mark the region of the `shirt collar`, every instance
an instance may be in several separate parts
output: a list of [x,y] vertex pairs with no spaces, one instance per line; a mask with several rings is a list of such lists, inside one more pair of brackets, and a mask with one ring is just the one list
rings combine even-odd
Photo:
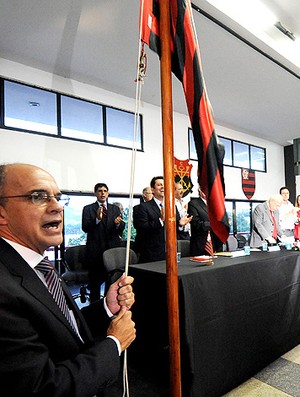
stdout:
[[9,240],[2,237],[3,239],[4,240],[14,248],[24,260],[28,263],[31,268],[34,268],[44,257],[44,256],[30,249],[15,242]]
[[164,205],[164,202],[162,202],[156,198],[154,197],[153,196],[154,201],[155,201],[159,208],[161,208],[161,204]]

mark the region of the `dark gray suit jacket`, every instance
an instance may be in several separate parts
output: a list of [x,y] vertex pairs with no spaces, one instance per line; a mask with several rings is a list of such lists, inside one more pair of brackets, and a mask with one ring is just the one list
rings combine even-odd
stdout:
[[208,210],[207,206],[203,200],[199,197],[191,200],[188,204],[188,214],[193,217],[191,224],[190,252],[190,256],[206,255],[205,246],[208,234],[210,230],[214,251],[222,251],[223,244],[219,239],[212,231],[210,227],[210,223],[208,214]]
[[88,324],[70,295],[66,286],[62,283],[70,309],[73,310],[83,342],[79,338],[72,329],[45,286],[34,271],[10,245],[0,238],[0,350],[1,354],[0,365],[0,395],[4,396],[77,397],[91,397],[98,393],[103,386],[117,377],[120,363],[116,343],[110,339],[104,339],[109,320],[104,310],[101,302],[86,307],[84,315],[89,321],[97,319],[97,322]]

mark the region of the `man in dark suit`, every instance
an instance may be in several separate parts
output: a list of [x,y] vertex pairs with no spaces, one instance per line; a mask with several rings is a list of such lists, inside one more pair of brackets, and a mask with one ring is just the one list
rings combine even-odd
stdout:
[[139,262],[142,263],[162,260],[165,259],[165,239],[164,216],[163,206],[164,204],[164,185],[163,176],[159,176],[152,178],[150,185],[153,195],[152,199],[139,205],[133,212],[133,223],[136,230],[136,241],[138,241],[139,258]]
[[63,201],[68,198],[61,194],[52,176],[40,168],[27,164],[0,165],[0,332],[0,396],[53,397],[57,396],[72,397],[92,397],[99,393],[117,377],[120,364],[120,352],[127,348],[135,338],[135,330],[129,309],[135,300],[131,285],[133,278],[124,275],[112,285],[105,299],[89,305],[80,312],[63,281],[57,283],[60,299],[66,304],[66,314],[61,310],[46,277],[39,269],[41,261],[45,262],[44,253],[47,248],[61,244],[63,227]]
[[125,225],[120,212],[120,208],[107,202],[109,194],[107,185],[104,183],[97,183],[93,189],[98,201],[84,207],[82,214],[82,230],[87,233],[86,252],[86,262],[89,272],[89,277],[90,299],[93,302],[99,299],[100,295],[100,284],[107,280],[107,275],[103,263],[103,252],[108,249],[121,246],[121,242],[120,235],[124,229]]
[[190,223],[191,225],[190,252],[191,256],[207,255],[208,254],[205,249],[205,245],[208,237],[208,232],[210,232],[214,251],[222,251],[223,245],[219,238],[215,235],[211,229],[205,195],[202,191],[200,185],[198,188],[199,198],[192,199],[188,204],[188,211],[189,215],[193,217]]
[[[165,247],[165,233],[164,194],[164,183],[163,176],[157,176],[152,178],[150,185],[154,197],[151,200],[134,207],[133,214],[133,222],[136,229],[136,241],[138,242],[139,262],[142,263],[164,260],[166,256]],[[181,218],[177,209],[176,210],[177,231],[179,226],[183,226],[189,222],[190,222],[190,218],[186,215]]]

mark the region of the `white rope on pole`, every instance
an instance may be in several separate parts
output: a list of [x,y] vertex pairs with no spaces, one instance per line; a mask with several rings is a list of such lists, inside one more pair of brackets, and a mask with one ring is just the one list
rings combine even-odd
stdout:
[[[141,0],[140,20],[139,27],[140,25],[139,36],[138,58],[137,63],[136,84],[135,107],[134,129],[133,142],[131,161],[130,183],[129,192],[129,208],[127,230],[126,252],[125,269],[125,274],[128,275],[130,252],[131,231],[132,227],[133,201],[133,196],[134,182],[136,161],[137,143],[137,139],[139,135],[140,129],[140,122],[139,124],[140,114],[141,88],[143,81],[143,74],[145,71],[145,65],[143,64],[144,56],[142,48],[141,36],[142,26],[142,18],[144,6],[144,0]],[[123,397],[129,397],[128,369],[127,366],[127,348],[124,352],[123,375]]]

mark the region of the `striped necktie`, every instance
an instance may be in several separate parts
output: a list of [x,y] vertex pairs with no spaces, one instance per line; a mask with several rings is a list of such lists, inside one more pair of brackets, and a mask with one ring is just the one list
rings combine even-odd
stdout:
[[49,292],[51,293],[54,300],[64,315],[74,331],[77,335],[77,332],[75,328],[68,308],[63,290],[57,273],[51,262],[46,257],[34,268],[40,271],[44,275],[45,281],[48,287]]
[[102,203],[100,206],[101,211],[100,214],[100,218],[101,220],[106,218],[107,216],[107,206],[106,208],[105,204]]
[[163,203],[158,204],[160,205],[160,216],[163,222],[165,221],[164,207]]

